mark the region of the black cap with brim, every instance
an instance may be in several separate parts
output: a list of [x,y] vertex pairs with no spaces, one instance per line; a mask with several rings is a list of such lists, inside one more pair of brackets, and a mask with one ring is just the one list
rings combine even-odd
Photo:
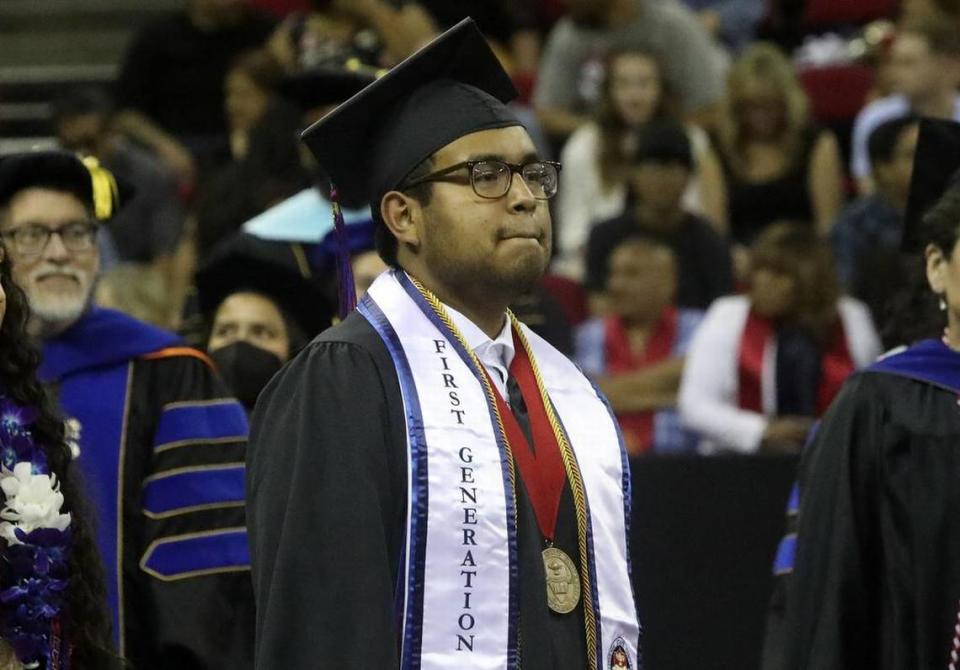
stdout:
[[29,188],[44,188],[71,193],[87,205],[99,221],[109,219],[133,196],[134,188],[123,180],[118,180],[93,158],[82,159],[74,154],[63,151],[31,151],[0,156],[0,207],[8,204],[19,192]]
[[198,271],[195,280],[200,310],[211,323],[218,308],[227,297],[238,292],[254,292],[265,296],[277,304],[285,314],[295,321],[308,337],[312,337],[329,325],[333,309],[318,280],[311,276],[304,256],[297,257],[296,244],[264,240],[245,233],[240,233],[218,245]]
[[948,187],[956,181],[960,164],[960,124],[952,121],[924,118],[919,121],[918,141],[914,160],[908,202],[904,218],[904,226],[901,246],[902,252],[913,253],[921,251],[924,245],[922,220],[929,210],[937,203]]
[[353,96],[376,79],[377,71],[361,66],[350,68],[349,64],[342,67],[323,66],[300,72],[289,76],[282,81],[279,88],[279,93],[303,110],[309,110],[339,104]]
[[466,19],[442,34],[304,131],[302,137],[341,195],[353,201],[369,201],[376,217],[382,196],[399,185],[415,167],[442,147],[465,135],[482,130],[521,125],[505,104],[517,95],[512,82],[472,20]]

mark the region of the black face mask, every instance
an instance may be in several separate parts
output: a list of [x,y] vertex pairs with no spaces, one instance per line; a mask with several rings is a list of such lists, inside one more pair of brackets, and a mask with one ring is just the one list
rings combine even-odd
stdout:
[[283,366],[283,361],[274,354],[245,341],[238,341],[213,351],[210,355],[215,363],[223,381],[241,403],[249,410],[253,409],[258,395],[271,378]]

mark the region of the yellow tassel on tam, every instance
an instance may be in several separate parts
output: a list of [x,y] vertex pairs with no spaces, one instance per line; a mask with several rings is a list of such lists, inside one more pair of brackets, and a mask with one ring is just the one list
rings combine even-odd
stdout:
[[96,158],[88,156],[81,160],[91,174],[94,211],[97,220],[106,220],[112,216],[115,204],[119,199],[119,195],[117,183],[112,173],[100,166],[99,162]]

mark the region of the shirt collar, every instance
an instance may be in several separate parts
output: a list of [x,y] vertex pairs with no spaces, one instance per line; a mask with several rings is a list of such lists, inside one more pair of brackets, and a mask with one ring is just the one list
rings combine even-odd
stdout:
[[444,306],[469,347],[478,358],[486,365],[496,365],[502,368],[504,374],[508,371],[515,353],[510,319],[505,316],[503,328],[495,339],[491,339],[475,324],[467,317],[445,303]]

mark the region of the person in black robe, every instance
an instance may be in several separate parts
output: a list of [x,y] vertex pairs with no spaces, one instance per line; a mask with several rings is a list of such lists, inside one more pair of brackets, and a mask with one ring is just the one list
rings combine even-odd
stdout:
[[59,150],[0,155],[0,236],[12,266],[12,277],[26,294],[31,312],[28,328],[42,352],[38,375],[66,418],[66,436],[95,518],[95,538],[104,569],[106,600],[116,650],[138,670],[209,670],[226,667],[242,670],[252,665],[253,604],[244,511],[244,455],[248,426],[242,405],[227,395],[208,357],[183,345],[179,337],[121,313],[92,304],[93,283],[100,260],[95,241],[98,228],[121,205],[128,190],[96,163]]
[[[356,310],[314,340],[271,381],[260,396],[253,418],[248,456],[248,518],[257,609],[256,665],[257,669],[331,667],[401,668],[400,628],[394,614],[407,524],[407,419],[395,363],[377,330]],[[503,129],[520,144],[507,153],[499,139],[488,151],[510,156],[534,147],[516,123],[500,116],[504,91],[499,66],[475,46],[454,45],[472,25],[462,23],[374,85],[306,132],[304,138],[345,196],[362,189],[376,203],[378,250],[390,266],[401,267],[428,283],[442,301],[462,312],[488,336],[501,329],[509,299],[523,289],[522,280],[502,284],[512,270],[535,282],[547,265],[550,242],[544,204],[515,205],[503,222],[452,223],[450,210],[423,225],[434,228],[455,226],[434,266],[405,266],[419,244],[383,221],[408,193],[438,212],[445,206],[421,187],[402,186],[440,167],[429,165],[437,147],[417,157],[426,137],[447,138],[439,147],[482,129]],[[567,615],[551,611],[544,595],[543,538],[537,524],[527,483],[518,473],[516,487],[519,589],[519,662],[525,670],[582,670],[590,666],[583,600]],[[528,225],[529,242],[523,258],[512,240],[495,240],[488,273],[474,272],[465,283],[448,283],[460,261],[475,262],[475,245],[490,245],[491,232],[505,226]],[[564,480],[553,544],[577,560],[578,531],[571,483]],[[447,76],[434,90],[448,105],[411,111],[403,94]],[[527,410],[520,393],[510,392],[510,407],[523,429]],[[474,177],[450,174],[456,189],[477,189]],[[512,203],[517,184],[530,183],[510,175],[512,189],[500,197]],[[330,126],[341,121],[347,138]],[[538,162],[533,153],[517,162]],[[595,667],[609,667],[606,655]],[[478,199],[464,209],[479,209]],[[371,99],[357,103],[368,91]]]
[[848,381],[802,455],[797,496],[792,497],[790,510],[795,533],[788,533],[778,552],[775,571],[780,575],[769,624],[764,668],[832,670],[843,668],[911,669],[957,667],[960,638],[956,627],[960,611],[960,461],[956,447],[960,441],[960,261],[960,184],[955,179],[940,198],[946,180],[960,165],[960,124],[922,121],[904,240],[908,249],[923,252],[930,311],[917,316],[929,324],[928,338],[887,356]]

